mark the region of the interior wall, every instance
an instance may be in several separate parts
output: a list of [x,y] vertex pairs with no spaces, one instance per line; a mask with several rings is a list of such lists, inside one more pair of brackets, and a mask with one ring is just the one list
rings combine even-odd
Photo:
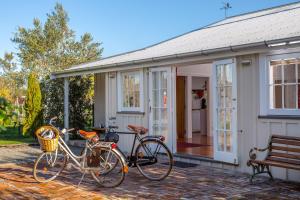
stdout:
[[[192,77],[203,77],[208,78],[208,83],[207,87],[208,93],[208,103],[207,124],[207,134],[211,136],[212,136],[213,132],[212,114],[212,110],[210,106],[212,106],[213,101],[212,90],[212,63],[207,63],[205,64],[201,64],[185,66],[177,67],[177,76],[186,76],[186,87],[191,87],[192,89]],[[189,133],[189,137],[191,137],[192,129],[191,131],[192,123],[192,118],[191,107],[188,107],[188,104],[186,107],[186,116],[187,114],[186,121],[186,126],[191,126],[189,130],[188,127],[187,128],[187,132]],[[187,96],[186,102],[191,102],[192,95],[190,91],[189,93],[186,93],[186,98]]]
[[[209,100],[207,95],[207,97],[206,101],[207,107],[206,109],[202,109],[201,107],[202,103],[202,99],[194,99],[194,97],[192,98],[192,131],[195,132],[195,131],[200,134],[200,133],[203,135],[207,135],[207,121],[209,116],[208,113],[209,109],[208,109],[210,105],[208,103]],[[192,77],[192,90],[204,90],[206,84],[206,89],[209,83],[209,78],[201,77]],[[208,96],[208,94],[208,90],[205,90]],[[199,110],[193,110],[194,109],[201,109]],[[188,91],[191,93],[192,93],[192,91]]]

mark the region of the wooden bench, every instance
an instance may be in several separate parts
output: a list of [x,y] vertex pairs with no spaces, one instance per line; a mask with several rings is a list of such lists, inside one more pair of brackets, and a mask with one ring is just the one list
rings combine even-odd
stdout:
[[[276,135],[272,135],[269,140],[269,143],[267,147],[263,149],[255,148],[251,149],[249,153],[250,160],[248,160],[247,164],[250,168],[252,165],[253,173],[250,178],[251,183],[255,175],[259,174],[266,173],[273,179],[273,177],[270,171],[270,166],[274,166],[282,168],[297,170],[300,170],[300,137],[296,137]],[[262,152],[268,150],[267,156],[262,160],[258,160],[256,156],[257,152]]]

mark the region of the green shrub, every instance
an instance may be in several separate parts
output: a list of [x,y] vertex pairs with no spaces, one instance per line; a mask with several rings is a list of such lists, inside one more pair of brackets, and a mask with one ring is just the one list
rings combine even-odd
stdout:
[[26,99],[24,108],[25,110],[25,115],[23,131],[23,135],[28,135],[33,134],[36,129],[42,124],[42,107],[41,102],[42,104],[42,98],[39,81],[36,74],[35,73],[31,73],[28,78],[28,85]]

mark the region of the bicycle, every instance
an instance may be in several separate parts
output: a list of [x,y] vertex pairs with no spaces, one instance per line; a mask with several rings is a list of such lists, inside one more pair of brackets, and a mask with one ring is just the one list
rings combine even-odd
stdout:
[[[43,126],[49,128],[46,128],[45,132],[52,131],[59,133],[58,148],[52,152],[44,152],[35,160],[33,171],[33,175],[36,181],[44,183],[51,181],[58,177],[61,172],[63,171],[67,164],[78,170],[83,174],[78,185],[79,186],[86,173],[90,173],[96,182],[105,187],[115,187],[119,185],[123,182],[125,175],[128,171],[128,167],[124,158],[117,148],[117,144],[110,142],[106,142],[100,141],[96,133],[86,132],[82,130],[76,131],[77,134],[85,139],[85,146],[81,155],[75,155],[64,141],[61,136],[67,134],[75,129],[66,130],[66,129],[61,130],[52,123],[58,118],[56,117],[50,119],[49,126]],[[74,162],[69,162],[71,160]]]
[[[116,143],[118,142],[118,137],[116,137],[112,134],[134,134],[134,138],[132,146],[130,155],[127,156],[117,147],[121,153],[126,159],[127,165],[130,167],[136,167],[143,176],[150,180],[157,181],[163,180],[165,178],[169,175],[172,169],[173,165],[173,157],[169,149],[164,143],[165,137],[163,136],[150,136],[140,137],[148,132],[147,128],[132,125],[128,125],[128,129],[133,132],[117,132],[118,126],[109,126],[106,129],[106,137],[105,141],[112,141]],[[140,143],[135,149],[136,142]]]

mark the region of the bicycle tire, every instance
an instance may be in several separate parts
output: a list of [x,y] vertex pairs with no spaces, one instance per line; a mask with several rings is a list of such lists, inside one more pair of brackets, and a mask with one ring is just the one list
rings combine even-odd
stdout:
[[[140,173],[145,177],[150,180],[155,181],[160,181],[166,178],[170,173],[173,167],[173,157],[170,151],[166,145],[161,141],[154,139],[149,139],[142,141],[137,147],[135,153],[136,160],[135,163]],[[169,159],[168,163],[168,168],[164,174],[162,176],[158,177],[154,177],[150,175],[145,172],[142,166],[143,165],[139,163],[139,154],[140,150],[146,143],[150,143],[151,141],[153,144],[157,144],[164,148],[167,155],[168,160]],[[161,171],[161,167],[160,170],[155,170],[155,174],[157,171]],[[167,165],[166,163],[165,165]]]
[[[58,171],[54,173],[54,175],[46,179],[41,179],[43,178],[39,177],[38,169],[37,169],[42,159],[43,158],[49,154],[54,153],[52,152],[44,152],[39,155],[39,156],[35,161],[33,171],[33,176],[35,180],[41,183],[44,183],[49,182],[53,180],[59,176],[59,175],[64,169],[67,163],[67,159],[68,160],[64,152],[60,155],[63,155],[63,160],[61,164],[61,166]],[[47,169],[43,169],[43,171],[47,172],[49,170]],[[54,161],[57,162],[57,160]]]
[[[105,171],[98,174],[98,175],[93,171],[90,172],[92,176],[99,185],[106,188],[111,188],[119,186],[124,180],[125,176],[124,168],[125,168],[126,163],[123,163],[121,156],[119,155],[115,152],[110,149],[106,148],[101,148],[101,151],[106,151],[111,153],[116,159],[116,163],[113,164],[110,168],[105,170]],[[103,181],[99,180],[99,178],[104,178],[104,176],[110,176],[113,172],[114,174],[113,170],[115,170],[120,174],[120,178],[115,182],[111,184],[104,183]],[[120,164],[120,169],[117,169],[117,165]],[[105,165],[106,167],[106,164]]]

